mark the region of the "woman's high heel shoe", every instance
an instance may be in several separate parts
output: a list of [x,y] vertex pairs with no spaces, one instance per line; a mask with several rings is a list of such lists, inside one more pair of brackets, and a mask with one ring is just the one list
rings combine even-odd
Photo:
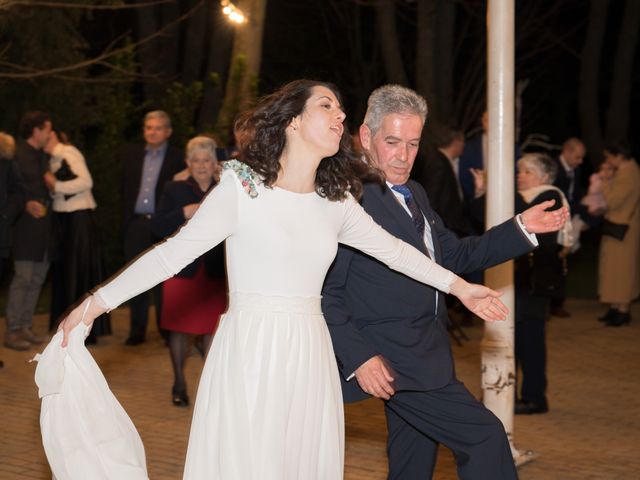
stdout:
[[179,391],[172,389],[172,402],[174,406],[181,407],[189,407],[189,398],[185,390]]
[[629,324],[631,319],[629,312],[619,312],[616,316],[605,323],[606,326],[615,327],[619,327],[623,325]]

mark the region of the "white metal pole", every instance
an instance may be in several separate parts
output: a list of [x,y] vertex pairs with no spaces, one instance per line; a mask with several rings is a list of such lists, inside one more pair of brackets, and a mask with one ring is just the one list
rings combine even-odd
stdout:
[[[515,9],[514,0],[488,0],[488,74],[487,89],[488,141],[487,158],[483,159],[487,174],[486,227],[490,228],[512,217],[514,213],[514,151],[515,136],[514,125],[515,113],[514,92],[515,86],[514,63]],[[515,303],[513,281],[513,261],[487,270],[485,277],[487,285],[503,292],[502,300],[511,312],[505,322],[486,323],[482,343],[482,383],[484,404],[503,422],[517,465],[532,457],[516,450],[513,442],[515,374],[514,345],[514,315]]]

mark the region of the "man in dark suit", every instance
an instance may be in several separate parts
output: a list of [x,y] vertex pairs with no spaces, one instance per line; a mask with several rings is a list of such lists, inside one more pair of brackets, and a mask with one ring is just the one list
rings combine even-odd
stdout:
[[464,208],[464,198],[461,186],[458,179],[459,163],[465,144],[463,132],[454,128],[445,126],[436,130],[436,139],[437,150],[428,156],[421,183],[427,192],[432,207],[444,222],[445,226],[459,236],[466,236],[471,234],[471,227]]
[[[460,157],[458,174],[465,201],[469,206],[474,198],[474,181],[471,169],[482,170],[486,168],[485,160],[487,155],[488,145],[488,138],[487,134],[488,128],[488,112],[484,111],[480,120],[481,131],[470,138],[466,141],[462,155]],[[520,156],[520,149],[517,143],[514,146],[514,153],[516,161]],[[516,173],[514,170],[514,187]]]
[[[3,275],[3,270],[5,259],[9,256],[11,244],[11,227],[13,223],[23,211],[24,207],[24,190],[20,176],[13,160],[15,153],[16,146],[13,137],[3,132],[0,132],[0,282],[2,281]],[[0,359],[0,368],[3,367],[3,363]]]
[[[586,148],[582,141],[577,138],[573,137],[568,139],[564,142],[559,156],[554,159],[558,168],[554,186],[558,187],[564,194],[569,204],[572,216],[578,215],[584,223],[589,224],[591,221],[590,217],[586,210],[580,203],[586,192],[581,181],[581,166],[586,152]],[[559,317],[569,317],[571,314],[564,307],[565,300],[564,285],[560,289],[560,294],[556,297],[552,298],[550,310],[551,315]],[[570,252],[568,246],[559,253],[566,263],[566,258]],[[579,238],[580,233],[579,229],[573,233]]]
[[[360,400],[372,395],[384,399],[388,430],[389,479],[425,479],[433,473],[438,444],[443,443],[455,452],[461,478],[492,479],[511,479],[517,476],[506,434],[500,421],[470,394],[456,378],[447,329],[447,316],[444,294],[389,269],[382,264],[352,249],[341,246],[323,289],[322,307],[330,330],[341,375],[344,399],[348,402]],[[362,200],[363,207],[383,228],[429,255],[438,263],[458,274],[486,268],[534,249],[535,236],[528,232],[542,231],[549,214],[540,208],[528,210],[518,217],[493,228],[480,237],[470,237],[460,240],[446,228],[441,219],[433,210],[423,189],[408,177],[416,156],[427,109],[425,100],[410,89],[390,84],[374,91],[369,99],[367,112],[360,132],[363,148],[384,174],[386,183],[366,183]],[[414,221],[420,215],[424,232],[421,237]]]
[[20,138],[17,143],[14,163],[23,182],[25,197],[25,208],[14,224],[12,249],[14,264],[14,275],[11,281],[7,303],[7,329],[4,346],[18,350],[25,350],[30,348],[32,344],[40,344],[45,338],[32,332],[32,320],[40,293],[48,271],[54,246],[51,205],[49,192],[44,181],[44,175],[49,169],[47,156],[43,150],[49,139],[53,125],[48,114],[37,111],[25,113],[20,124]]
[[[123,153],[122,188],[123,225],[124,233],[124,253],[128,261],[134,258],[151,246],[156,240],[152,234],[150,222],[162,193],[164,185],[172,179],[174,175],[185,168],[182,151],[169,145],[168,140],[172,132],[170,117],[164,111],[151,111],[144,118],[143,133],[146,145],[135,146]],[[130,300],[129,304],[131,317],[130,332],[125,345],[137,345],[144,342],[148,320],[149,293],[145,292]],[[160,303],[159,289],[155,289],[156,319],[159,327]]]

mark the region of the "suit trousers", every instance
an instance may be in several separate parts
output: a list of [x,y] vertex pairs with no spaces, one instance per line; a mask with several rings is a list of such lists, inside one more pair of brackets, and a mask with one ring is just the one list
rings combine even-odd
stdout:
[[515,353],[516,363],[520,368],[522,375],[520,399],[526,402],[531,402],[539,404],[546,404],[546,339],[545,327],[549,309],[550,301],[548,297],[537,296],[524,293],[516,293],[515,322]]
[[[127,262],[129,262],[148,249],[154,244],[156,240],[151,231],[151,215],[136,215],[129,222],[125,229],[124,246],[124,252]],[[148,319],[148,313],[151,291],[146,291],[129,300],[130,318],[130,329],[129,338],[144,339],[146,334]],[[162,304],[161,293],[161,285],[153,289],[153,295],[155,300],[156,312],[156,320],[158,331],[162,333],[160,326],[161,304]]]
[[454,452],[459,479],[494,480],[517,479],[517,474],[507,437],[501,421],[472,396],[463,384],[455,380],[440,389],[428,391],[399,391],[385,405],[388,431],[387,448],[389,463],[389,480],[415,480],[432,478],[436,460],[438,444],[442,443]]
[[14,275],[10,284],[7,305],[6,317],[7,321],[7,331],[14,331],[23,328],[31,328],[35,311],[42,287],[46,278],[49,267],[49,261],[47,260],[40,262],[34,261],[16,260],[14,263]]

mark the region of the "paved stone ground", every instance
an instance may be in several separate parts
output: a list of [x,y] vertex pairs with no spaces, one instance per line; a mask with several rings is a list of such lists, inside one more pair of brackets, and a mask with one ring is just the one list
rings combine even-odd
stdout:
[[[519,469],[522,480],[640,479],[640,304],[634,304],[632,326],[606,329],[594,319],[602,310],[595,301],[575,300],[567,304],[573,315],[570,319],[552,318],[548,328],[550,414],[516,418],[515,441],[519,449],[532,449],[540,456],[535,460]],[[127,310],[117,310],[113,318],[115,334],[91,349],[116,395],[136,425],[145,444],[150,478],[156,480],[180,479],[192,409],[179,409],[170,405],[171,370],[168,353],[154,331],[145,345],[131,348],[123,346],[128,321]],[[38,422],[39,402],[33,376],[35,366],[26,362],[38,351],[18,352],[0,348],[0,357],[6,364],[0,372],[0,479],[51,479],[40,439]],[[384,479],[387,472],[384,448],[385,428],[381,403],[375,399],[347,407],[346,411],[347,443],[345,478],[349,480]],[[466,329],[472,340],[455,349],[458,373],[473,393],[479,394],[479,340],[482,334],[481,325]],[[451,454],[443,447],[434,479],[455,479],[456,475]],[[188,361],[189,389],[193,398],[202,361],[195,354]],[[36,318],[36,330],[43,331],[47,320],[43,315]],[[0,335],[4,335],[4,322],[1,323]]]

